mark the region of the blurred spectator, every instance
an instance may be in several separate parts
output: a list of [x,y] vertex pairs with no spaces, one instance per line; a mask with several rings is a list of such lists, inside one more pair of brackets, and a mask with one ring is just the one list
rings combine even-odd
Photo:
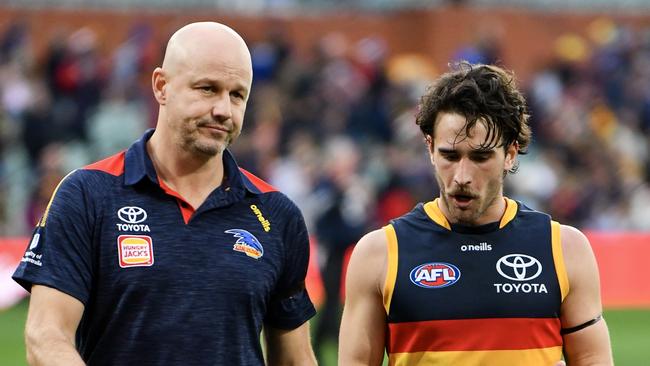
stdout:
[[26,227],[33,228],[42,217],[49,202],[52,193],[60,181],[65,176],[62,172],[62,162],[64,158],[61,146],[57,144],[50,144],[44,150],[40,157],[37,170],[36,183],[31,192],[27,206],[26,215]]
[[128,97],[128,89],[124,84],[116,82],[111,89],[106,91],[106,96],[92,113],[89,113],[88,124],[88,139],[94,155],[92,159],[97,160],[111,155],[127,146],[133,141],[137,140],[144,132],[147,126],[147,115],[145,107],[138,99]]
[[319,351],[327,340],[336,342],[338,335],[341,304],[339,296],[340,292],[344,258],[347,250],[357,242],[368,228],[373,188],[357,174],[361,157],[361,153],[353,141],[346,137],[337,136],[328,141],[324,149],[324,161],[322,175],[316,184],[314,192],[319,210],[315,217],[315,234],[320,248],[321,258],[325,258],[322,273],[326,298],[316,328],[314,343],[317,349],[317,355],[320,359],[323,353]]
[[453,61],[467,61],[471,63],[490,64],[502,64],[503,60],[501,54],[501,40],[503,31],[498,22],[492,21],[484,21],[478,24],[474,32],[474,41],[460,47],[453,56]]

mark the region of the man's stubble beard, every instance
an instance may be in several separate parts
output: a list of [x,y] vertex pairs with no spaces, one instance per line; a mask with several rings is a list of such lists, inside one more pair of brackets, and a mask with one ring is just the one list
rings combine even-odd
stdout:
[[471,226],[475,226],[478,221],[492,205],[496,200],[503,187],[503,177],[501,177],[497,180],[488,182],[488,188],[484,197],[475,198],[471,205],[478,204],[478,208],[475,210],[458,210],[448,198],[446,188],[437,173],[435,175],[440,191],[440,195],[451,217],[447,218],[450,222]]
[[[216,156],[223,153],[223,151],[227,149],[237,136],[230,135],[229,133],[223,141],[217,140],[208,135],[204,135],[199,131],[200,123],[197,123],[192,130],[185,130],[181,138],[181,147],[185,150],[197,155],[209,158]],[[202,139],[207,139],[211,142],[203,142]]]

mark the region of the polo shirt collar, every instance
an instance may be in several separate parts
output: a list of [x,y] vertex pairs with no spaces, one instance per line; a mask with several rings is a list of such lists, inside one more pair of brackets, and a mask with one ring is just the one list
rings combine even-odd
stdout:
[[[156,171],[146,148],[146,143],[154,133],[155,129],[148,129],[142,137],[132,144],[125,154],[124,179],[124,184],[128,186],[137,184],[145,177],[156,185],[159,185]],[[249,180],[244,178],[233,155],[226,149],[223,154],[224,174],[224,182],[221,187],[226,187],[231,191],[239,191],[244,190],[249,193],[256,194],[262,193]]]

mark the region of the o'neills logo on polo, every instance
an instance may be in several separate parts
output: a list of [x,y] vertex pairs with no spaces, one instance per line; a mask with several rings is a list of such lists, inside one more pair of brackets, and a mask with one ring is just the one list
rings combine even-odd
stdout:
[[154,261],[152,242],[152,238],[148,236],[130,235],[120,235],[117,240],[119,257],[119,265],[123,268],[130,267],[149,266],[153,265]]

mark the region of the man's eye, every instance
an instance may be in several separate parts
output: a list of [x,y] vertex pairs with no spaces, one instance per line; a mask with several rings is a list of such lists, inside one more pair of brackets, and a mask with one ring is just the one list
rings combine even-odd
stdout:
[[449,161],[457,161],[459,157],[458,156],[457,154],[442,154],[443,158]]
[[489,156],[487,155],[475,155],[477,156],[473,156],[472,159],[473,160],[477,162],[484,162],[488,160],[489,158]]
[[211,86],[200,86],[197,88],[203,92],[204,92],[208,93],[213,92],[214,88]]
[[231,95],[233,97],[240,100],[244,100],[244,98],[243,94],[242,94],[238,92],[232,92]]

